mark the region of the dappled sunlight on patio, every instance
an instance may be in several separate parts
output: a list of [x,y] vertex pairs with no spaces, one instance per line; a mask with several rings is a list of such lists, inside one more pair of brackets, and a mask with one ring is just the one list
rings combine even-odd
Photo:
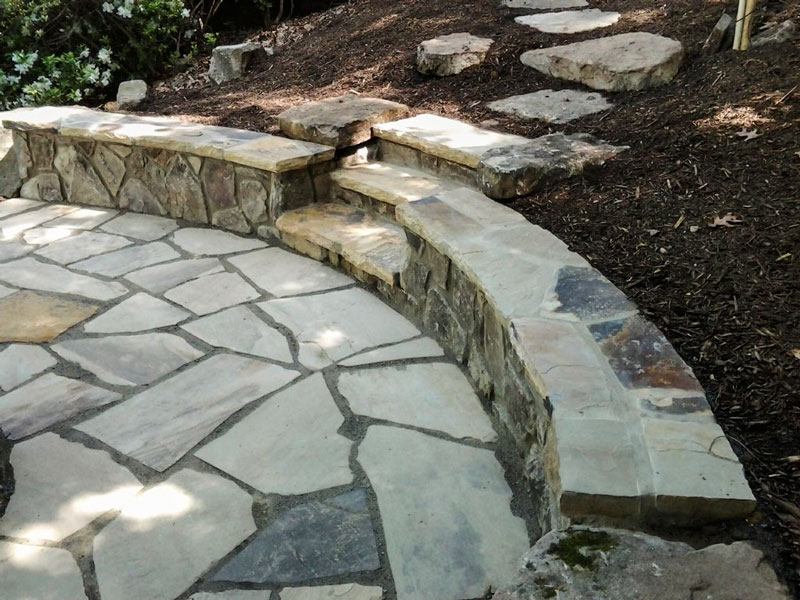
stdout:
[[120,518],[129,523],[128,528],[133,531],[147,531],[157,526],[161,521],[169,521],[183,517],[193,510],[197,510],[202,508],[188,491],[168,482],[160,485],[143,493],[133,502],[123,508]]

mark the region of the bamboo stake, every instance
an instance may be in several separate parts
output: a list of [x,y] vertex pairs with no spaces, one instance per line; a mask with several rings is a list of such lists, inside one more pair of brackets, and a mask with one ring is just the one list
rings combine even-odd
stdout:
[[740,46],[743,28],[743,22],[746,10],[746,6],[747,0],[739,0],[738,10],[736,19],[734,39],[732,49],[735,50],[739,50]]
[[754,17],[754,13],[756,8],[757,0],[747,0],[745,17],[743,27],[742,38],[740,44],[740,50],[748,50],[750,46],[750,38]]

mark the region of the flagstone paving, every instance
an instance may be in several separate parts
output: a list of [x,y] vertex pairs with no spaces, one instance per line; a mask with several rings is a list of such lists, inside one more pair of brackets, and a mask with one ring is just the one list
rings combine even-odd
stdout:
[[173,219],[10,199],[0,204],[0,429],[15,443],[11,459],[16,475],[16,491],[0,524],[0,577],[3,599],[117,600],[134,598],[212,600],[367,600],[417,598],[464,600],[502,583],[529,544],[526,521],[518,511],[497,456],[498,435],[463,372],[417,327],[340,272],[264,240],[201,228],[182,228]]

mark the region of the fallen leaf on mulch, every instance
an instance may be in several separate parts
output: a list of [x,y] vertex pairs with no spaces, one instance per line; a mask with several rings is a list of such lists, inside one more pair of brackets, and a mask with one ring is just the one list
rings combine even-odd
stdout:
[[757,138],[761,136],[757,131],[757,129],[749,130],[742,128],[742,130],[736,133],[737,136],[745,138],[745,141],[751,140]]
[[735,224],[739,224],[743,222],[741,218],[734,215],[730,213],[728,213],[722,217],[715,216],[713,221],[708,226],[713,228],[717,227],[734,227]]

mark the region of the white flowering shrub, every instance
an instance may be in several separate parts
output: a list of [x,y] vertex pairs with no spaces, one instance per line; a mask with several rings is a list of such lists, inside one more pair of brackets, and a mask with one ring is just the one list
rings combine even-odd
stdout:
[[196,50],[196,40],[204,22],[204,0],[0,0],[0,109],[39,104],[66,104],[105,97],[113,84],[122,79],[139,78],[150,80],[178,58]]

